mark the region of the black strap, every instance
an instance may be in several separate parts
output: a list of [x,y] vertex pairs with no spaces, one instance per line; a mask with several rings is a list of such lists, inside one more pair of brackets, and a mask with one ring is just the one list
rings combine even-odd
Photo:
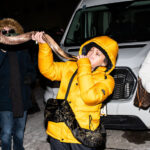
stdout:
[[76,75],[77,71],[77,69],[72,76],[68,85],[67,92],[66,91],[65,99],[67,100],[68,95],[71,85],[72,82],[75,75]]

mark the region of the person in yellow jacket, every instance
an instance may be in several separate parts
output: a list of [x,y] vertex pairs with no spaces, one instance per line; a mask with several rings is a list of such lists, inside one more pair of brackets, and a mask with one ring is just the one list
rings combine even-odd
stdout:
[[[60,81],[60,87],[57,95],[57,99],[64,99],[69,82],[71,77],[77,69],[77,73],[74,78],[72,82],[70,90],[67,99],[75,115],[75,117],[80,126],[85,129],[94,130],[99,126],[100,122],[100,111],[103,101],[107,99],[108,96],[112,94],[114,87],[115,83],[113,77],[109,75],[111,71],[115,68],[116,59],[118,52],[118,45],[116,41],[106,36],[96,37],[88,41],[81,45],[77,62],[73,61],[59,62],[53,62],[53,54],[51,49],[48,45],[42,38],[44,32],[38,32],[34,35],[32,35],[32,39],[38,42],[39,44],[38,63],[39,69],[42,75],[49,79],[53,81],[55,80]],[[94,150],[96,149],[85,146],[81,143],[73,136],[72,132],[64,122],[57,122],[49,121],[48,126],[46,132],[50,136],[51,150]]]

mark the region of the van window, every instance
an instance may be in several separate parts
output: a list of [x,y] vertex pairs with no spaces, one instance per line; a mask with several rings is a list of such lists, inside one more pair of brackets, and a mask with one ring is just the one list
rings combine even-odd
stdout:
[[93,37],[98,36],[107,35],[113,38],[120,43],[127,42],[146,41],[150,40],[150,24],[149,20],[150,12],[150,0],[144,0],[140,1],[136,1],[122,2],[103,5],[91,7],[82,7],[84,8],[77,11],[69,28],[68,33],[66,37],[64,45],[67,46],[78,46],[80,45],[87,40],[92,38]]

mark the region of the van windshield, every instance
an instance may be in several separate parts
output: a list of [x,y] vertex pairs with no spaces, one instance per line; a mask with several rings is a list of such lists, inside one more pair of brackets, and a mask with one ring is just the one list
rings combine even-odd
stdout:
[[78,46],[80,45],[87,40],[93,37],[99,36],[106,35],[111,37],[120,43],[128,42],[149,41],[150,39],[150,20],[149,22],[150,14],[150,0],[144,0],[140,1],[133,1],[114,3],[110,4],[91,7],[82,7],[84,8],[77,11],[69,28],[68,34],[67,34],[64,45],[69,46]]

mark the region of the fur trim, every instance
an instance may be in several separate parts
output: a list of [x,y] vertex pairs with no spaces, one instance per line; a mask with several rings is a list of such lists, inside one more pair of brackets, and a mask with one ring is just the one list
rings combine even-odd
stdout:
[[1,20],[0,21],[0,30],[1,30],[5,27],[10,27],[8,28],[14,29],[17,34],[21,34],[24,33],[24,29],[23,28],[19,22],[11,18],[5,18]]

